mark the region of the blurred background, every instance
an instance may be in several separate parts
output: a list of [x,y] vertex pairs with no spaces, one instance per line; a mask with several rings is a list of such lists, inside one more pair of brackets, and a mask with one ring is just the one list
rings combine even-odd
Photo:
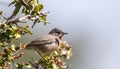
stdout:
[[[52,28],[56,27],[61,29],[69,33],[68,35],[64,36],[64,40],[66,40],[71,46],[72,44],[74,54],[73,55],[70,60],[66,61],[72,66],[68,69],[120,69],[120,0],[41,0],[41,3],[44,4],[44,11],[49,12],[47,11],[51,12],[48,14],[48,21],[52,24],[48,24],[45,26],[41,23],[36,25],[33,30],[32,30],[34,34],[31,36],[24,36],[24,38],[18,41],[21,42],[26,42],[28,43],[39,36],[43,35],[49,32]],[[0,10],[4,11],[4,15],[7,17],[11,15],[11,13],[13,10],[14,9],[13,6],[8,7],[9,2],[13,1],[11,0],[0,0]],[[26,56],[36,57],[33,55],[35,54],[28,54],[27,52]],[[28,57],[27,59],[24,60],[28,60]]]

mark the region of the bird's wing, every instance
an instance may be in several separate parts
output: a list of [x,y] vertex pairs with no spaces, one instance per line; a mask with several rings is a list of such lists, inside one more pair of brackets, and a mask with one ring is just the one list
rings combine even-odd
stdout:
[[46,44],[51,44],[55,42],[56,42],[56,40],[55,36],[50,35],[47,35],[43,36],[37,39],[32,41],[32,42],[27,45],[32,46],[39,46],[37,45],[42,46]]

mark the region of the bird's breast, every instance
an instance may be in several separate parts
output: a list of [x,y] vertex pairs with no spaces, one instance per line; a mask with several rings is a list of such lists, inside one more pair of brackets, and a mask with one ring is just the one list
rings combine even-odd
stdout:
[[57,49],[58,47],[59,46],[55,43],[50,43],[52,44],[48,44],[44,46],[47,52],[48,51],[53,51]]

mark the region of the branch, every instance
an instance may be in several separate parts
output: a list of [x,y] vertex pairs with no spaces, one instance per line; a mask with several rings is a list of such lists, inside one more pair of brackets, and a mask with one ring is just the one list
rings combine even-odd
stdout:
[[14,18],[10,20],[8,20],[7,19],[6,24],[10,25],[8,24],[13,23],[15,24],[19,22],[24,23],[22,21],[26,19],[28,19],[28,17],[32,16],[30,15],[24,15],[26,16],[15,18],[17,19]]

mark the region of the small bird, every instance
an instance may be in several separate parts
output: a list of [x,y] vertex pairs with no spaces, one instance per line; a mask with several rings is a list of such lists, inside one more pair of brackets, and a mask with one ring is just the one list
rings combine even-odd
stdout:
[[[42,54],[49,54],[54,51],[57,50],[57,49],[60,45],[61,40],[64,35],[66,34],[68,33],[66,33],[61,30],[57,28],[52,29],[47,35],[45,35],[40,37],[32,41],[27,45],[26,44],[26,48],[24,49],[33,50],[34,50],[39,53],[39,55],[43,58]],[[19,47],[15,48],[18,49],[18,48]]]

